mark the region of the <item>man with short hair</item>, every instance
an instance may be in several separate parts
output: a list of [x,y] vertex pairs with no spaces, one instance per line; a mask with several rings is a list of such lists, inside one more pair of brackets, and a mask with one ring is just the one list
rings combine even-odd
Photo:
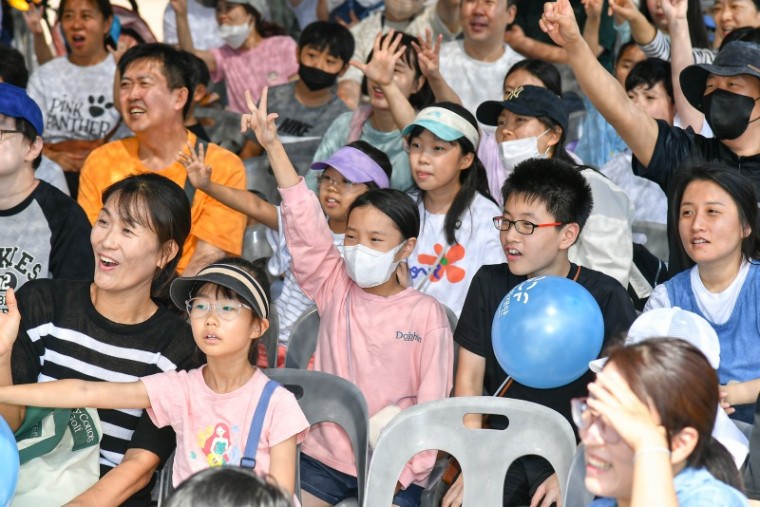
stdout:
[[[753,181],[756,192],[760,191],[760,120],[760,54],[760,45],[751,42],[733,41],[723,47],[712,64],[689,65],[680,75],[680,82],[683,93],[688,102],[703,114],[715,137],[706,138],[691,131],[671,126],[664,120],[656,120],[629,99],[620,84],[599,65],[580,33],[568,0],[545,3],[542,27],[555,42],[567,50],[571,66],[582,88],[593,104],[616,130],[634,154],[633,168],[635,173],[656,182],[668,194],[669,206],[673,206],[673,183],[678,173],[695,165],[708,162],[719,162],[741,171]],[[678,246],[678,238],[671,220],[673,213],[669,213],[668,220],[670,252],[669,272],[677,273],[694,264]]]
[[[196,145],[196,136],[185,129],[184,118],[193,94],[192,85],[186,82],[186,73],[180,51],[168,45],[155,43],[135,46],[127,51],[119,62],[119,100],[125,123],[136,136],[106,144],[92,152],[84,164],[80,180],[79,201],[93,224],[102,206],[101,194],[106,187],[130,175],[151,172],[164,176],[185,188],[192,205],[192,228],[184,246],[178,270],[186,275],[194,274],[202,267],[228,254],[239,255],[242,249],[242,240],[246,222],[245,216],[228,208],[202,192],[195,192],[187,180],[186,170],[177,159],[179,153],[189,153],[189,146]],[[205,164],[212,168],[212,180],[222,185],[240,189],[245,189],[245,170],[241,161],[236,155],[214,144],[196,147],[205,154]]]
[[440,52],[440,71],[448,84],[460,97],[464,106],[474,114],[478,106],[488,100],[499,100],[503,93],[502,84],[507,72],[514,63],[524,58],[503,42],[506,28],[515,19],[516,9],[513,0],[461,0],[460,17],[464,39],[443,43]]
[[43,121],[41,109],[20,87],[0,82],[0,310],[6,309],[5,296],[8,289],[16,290],[29,280],[48,277],[81,280],[90,280],[94,272],[94,258],[89,239],[91,227],[84,213],[75,201],[53,186],[35,177],[35,170],[41,161]]

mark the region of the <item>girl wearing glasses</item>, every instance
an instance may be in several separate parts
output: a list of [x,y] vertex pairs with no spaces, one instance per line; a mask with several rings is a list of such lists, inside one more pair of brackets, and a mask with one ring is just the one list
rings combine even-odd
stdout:
[[599,497],[590,507],[678,506],[683,507],[710,505],[733,507],[749,505],[741,490],[741,482],[738,471],[729,452],[711,437],[719,398],[717,374],[702,353],[684,340],[665,338],[613,349],[603,370],[589,386],[589,397],[573,401],[573,415],[585,447],[586,474],[585,483],[587,490]]
[[[188,371],[168,371],[147,376],[131,382],[88,382],[80,380],[66,380],[0,388],[0,400],[5,403],[29,403],[39,406],[69,408],[84,406],[108,409],[145,409],[152,422],[159,427],[171,426],[178,434],[172,481],[175,487],[195,472],[213,466],[231,465],[252,466],[242,459],[249,456],[248,437],[259,401],[264,395],[268,379],[255,365],[257,352],[256,341],[269,327],[268,281],[265,274],[250,263],[239,258],[226,258],[204,268],[195,277],[177,278],[172,282],[170,296],[175,305],[188,313],[195,343],[207,362],[202,367]],[[291,392],[276,386],[268,402],[256,448],[254,466],[257,473],[270,475],[281,488],[292,495],[295,487],[296,448],[310,427]]]
[[[225,205],[244,214],[268,227],[267,238],[273,250],[273,254],[268,263],[270,274],[274,276],[284,275],[284,282],[281,294],[275,301],[279,323],[279,342],[287,347],[292,326],[304,312],[313,307],[314,303],[300,288],[291,270],[291,256],[286,244],[279,207],[250,192],[223,186],[211,181],[211,168],[203,163],[203,147],[197,153],[190,148],[190,155],[182,155],[182,161],[186,166],[191,183]],[[311,168],[316,171],[321,171],[318,177],[318,197],[322,211],[326,218],[335,245],[342,250],[347,221],[348,210],[355,199],[369,190],[388,187],[392,172],[391,164],[386,154],[360,139],[340,148],[328,160],[312,163]]]

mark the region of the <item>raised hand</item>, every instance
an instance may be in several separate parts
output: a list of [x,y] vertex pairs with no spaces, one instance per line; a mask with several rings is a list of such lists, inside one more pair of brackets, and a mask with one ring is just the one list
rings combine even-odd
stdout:
[[582,4],[583,4],[586,15],[591,18],[597,18],[601,17],[601,15],[603,0],[582,0]]
[[558,0],[554,2],[546,2],[544,5],[544,12],[539,22],[541,28],[558,46],[565,47],[575,43],[583,39],[569,0]]
[[241,118],[241,132],[244,133],[247,129],[251,129],[255,134],[259,144],[265,149],[278,140],[277,131],[275,121],[279,115],[275,113],[267,114],[268,87],[265,87],[262,92],[258,108],[251,96],[250,91],[246,90],[245,94],[246,104],[251,114],[243,114]]
[[419,36],[417,42],[412,42],[412,45],[417,55],[422,74],[429,80],[434,80],[440,77],[440,51],[443,35],[440,34],[433,40],[432,32],[430,28],[426,28],[425,33],[425,38]]
[[624,20],[629,21],[641,14],[641,13],[633,0],[609,0],[609,15],[615,15]]
[[613,428],[627,444],[636,452],[644,445],[651,444],[651,437],[662,438],[665,442],[665,429],[656,422],[654,415],[648,406],[635,395],[622,377],[616,372],[602,371],[597,376],[595,382],[589,384],[589,397],[587,401],[589,408],[599,413],[605,422]]
[[369,63],[364,63],[353,60],[349,63],[362,71],[368,79],[381,86],[386,86],[391,84],[393,80],[394,70],[396,62],[404,53],[406,47],[400,45],[402,37],[402,33],[397,33],[391,29],[385,37],[380,33],[376,36],[373,47],[372,59]]
[[19,331],[21,316],[19,312],[14,291],[12,288],[8,288],[5,295],[7,312],[0,312],[0,357],[10,353]]
[[186,168],[188,177],[193,186],[204,191],[210,185],[212,168],[205,164],[205,151],[203,143],[197,143],[197,152],[189,142],[187,144],[188,152],[180,151],[177,156],[177,160]]
[[685,20],[687,15],[688,7],[688,0],[662,0],[662,4],[661,4],[663,12],[668,22],[669,26],[673,24],[677,20]]
[[42,9],[38,8],[33,2],[29,2],[29,10],[22,12],[26,25],[32,34],[38,35],[43,33]]
[[170,3],[177,17],[187,16],[188,11],[187,0],[170,0]]

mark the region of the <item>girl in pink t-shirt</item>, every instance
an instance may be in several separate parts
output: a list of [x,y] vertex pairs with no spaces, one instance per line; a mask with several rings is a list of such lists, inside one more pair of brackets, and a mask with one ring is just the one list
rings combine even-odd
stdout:
[[[282,195],[281,213],[287,244],[292,256],[292,270],[303,291],[315,301],[321,318],[315,360],[315,369],[339,376],[356,384],[365,396],[370,417],[370,438],[373,443],[378,435],[374,430],[401,410],[413,405],[447,397],[451,389],[453,370],[453,341],[445,311],[435,299],[406,286],[404,271],[398,264],[413,252],[420,225],[419,211],[413,200],[402,192],[392,189],[371,190],[356,198],[349,208],[344,246],[344,260],[335,246],[317,199],[293,168],[277,135],[274,121],[276,115],[266,115],[266,88],[259,108],[248,98],[251,114],[243,115],[242,125],[253,129],[260,145],[265,148]],[[302,446],[301,469],[302,502],[306,506],[333,505],[356,494],[356,469],[350,443],[344,432],[329,423],[316,426]],[[418,505],[422,489],[435,461],[436,451],[426,451],[413,457],[400,474],[394,505]]]
[[268,9],[266,0],[220,0],[216,2],[216,15],[219,34],[226,43],[221,47],[208,51],[194,50],[187,14],[187,0],[172,0],[171,3],[177,15],[177,31],[180,47],[184,50],[192,52],[202,59],[208,67],[214,82],[225,81],[229,109],[236,112],[246,112],[244,92],[248,89],[257,98],[264,87],[287,83],[297,75],[299,68],[297,58],[298,47],[295,40],[284,34],[284,30],[277,26],[266,22],[264,14]]
[[[268,281],[265,274],[248,262],[238,258],[226,258],[203,269],[196,276],[176,279],[172,284],[170,294],[173,302],[188,312],[195,342],[208,361],[204,366],[190,371],[170,371],[121,383],[66,380],[0,388],[0,402],[63,408],[88,407],[118,409],[145,409],[157,427],[172,426],[176,432],[177,444],[173,473],[173,483],[175,487],[195,472],[210,467],[226,465],[246,465],[251,455],[245,451],[254,415],[269,379],[255,365],[257,348],[254,343],[269,327]],[[268,402],[256,448],[254,469],[257,473],[270,475],[282,489],[293,495],[296,467],[296,448],[306,435],[309,424],[291,392],[277,386]],[[12,292],[8,299],[9,314],[19,315]]]

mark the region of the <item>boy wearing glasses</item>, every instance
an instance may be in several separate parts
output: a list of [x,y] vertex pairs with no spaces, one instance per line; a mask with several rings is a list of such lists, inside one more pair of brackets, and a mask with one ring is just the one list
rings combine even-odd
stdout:
[[89,239],[91,227],[83,211],[74,200],[53,186],[36,178],[35,171],[41,162],[43,119],[40,108],[20,87],[0,82],[0,311],[6,308],[5,295],[9,288],[16,290],[29,280],[49,277],[79,280],[91,279],[94,271],[94,259]]
[[[497,395],[534,402],[556,410],[572,424],[570,399],[585,395],[587,384],[594,379],[590,371],[570,384],[552,389],[532,389],[513,381],[504,392],[507,375],[498,364],[491,342],[491,327],[497,307],[511,289],[531,277],[549,275],[566,277],[576,281],[589,291],[599,304],[605,323],[605,343],[616,334],[626,331],[637,315],[626,291],[619,282],[602,273],[573,264],[568,260],[568,250],[575,243],[592,209],[591,189],[580,172],[565,162],[554,159],[531,158],[517,166],[503,186],[504,214],[493,218],[494,224],[501,232],[501,243],[507,258],[507,263],[482,267],[473,279],[453,338],[460,345],[454,392],[455,396]],[[505,484],[504,506],[537,504],[543,497],[545,506],[559,500],[559,484],[549,463],[539,457],[523,457],[511,466]],[[447,495],[444,505],[459,505],[454,498],[461,495],[462,481],[458,478]],[[464,421],[470,427],[482,427],[482,417],[475,415]],[[489,424],[494,428],[505,427],[504,422],[491,417]]]

